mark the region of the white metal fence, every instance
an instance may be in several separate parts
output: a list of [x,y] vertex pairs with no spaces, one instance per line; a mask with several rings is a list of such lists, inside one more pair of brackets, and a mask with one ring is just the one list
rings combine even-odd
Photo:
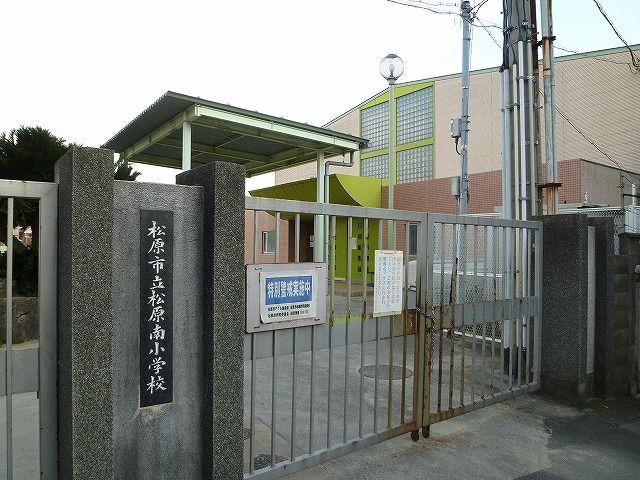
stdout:
[[[246,209],[255,212],[267,212],[275,217],[276,246],[280,247],[281,220],[288,220],[291,251],[286,256],[276,248],[275,263],[301,262],[301,247],[309,238],[301,238],[305,223],[326,226],[324,240],[315,239],[314,248],[326,250],[324,257],[328,267],[327,306],[329,321],[325,324],[245,334],[245,477],[250,478],[274,478],[410,431],[416,441],[421,428],[426,436],[430,424],[539,387],[541,227],[539,222],[508,221],[492,218],[447,216],[413,212],[257,198],[246,198]],[[396,250],[404,251],[404,307],[400,316],[372,317],[374,279],[371,273],[374,250],[388,248],[388,224],[394,223]],[[259,259],[258,214],[253,214],[253,259]],[[413,241],[416,248],[414,257],[408,250]],[[504,252],[512,247],[513,259]]]

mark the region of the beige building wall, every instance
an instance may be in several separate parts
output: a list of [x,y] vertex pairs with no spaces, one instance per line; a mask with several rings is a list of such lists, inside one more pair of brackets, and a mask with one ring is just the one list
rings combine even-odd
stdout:
[[[316,161],[305,164],[281,170],[275,172],[275,185],[316,177]],[[359,109],[354,109],[343,116],[325,126],[325,127],[339,132],[358,136],[360,135],[359,116]],[[330,173],[338,173],[358,176],[360,171],[360,166],[359,151],[354,156],[354,167],[331,167]],[[331,160],[340,161],[349,161],[348,156],[337,156],[331,158]]]
[[[620,170],[600,164],[584,161],[581,164],[581,176],[582,196],[586,191],[589,204],[593,204],[609,206],[619,206],[621,199],[621,192],[619,187],[620,181]],[[629,177],[634,178],[628,173],[625,179],[625,193],[630,193]],[[625,203],[630,204],[632,199],[626,198]],[[640,185],[640,181],[636,181],[636,184]]]
[[[637,146],[638,128],[640,124],[640,73],[629,70],[629,52],[622,49],[612,49],[596,53],[570,56],[556,59],[556,106],[580,129],[626,170],[640,172],[640,150]],[[470,100],[469,173],[476,173],[502,169],[500,74],[497,68],[475,71],[471,73]],[[450,135],[450,119],[460,115],[460,96],[461,80],[459,74],[426,80],[434,80],[434,107],[435,179],[459,174],[460,160]],[[581,158],[612,167],[616,166],[587,141],[560,115],[556,113],[557,151],[558,161]],[[359,135],[359,105],[326,126],[341,132]],[[313,163],[276,172],[276,185],[315,176],[317,166]],[[544,116],[541,120],[541,141],[542,163],[545,163],[544,146]],[[359,160],[355,168],[349,169],[335,169],[339,173],[359,175]],[[604,198],[611,198],[608,193]]]
[[[501,136],[500,95],[500,77],[498,71],[487,71],[471,75],[469,102],[470,127],[469,142],[469,174],[502,169],[501,158],[502,141]],[[450,120],[460,116],[461,104],[461,78],[457,76],[435,81],[434,109],[435,113],[435,178],[456,176],[460,174],[460,156],[456,153],[454,140],[450,136]]]

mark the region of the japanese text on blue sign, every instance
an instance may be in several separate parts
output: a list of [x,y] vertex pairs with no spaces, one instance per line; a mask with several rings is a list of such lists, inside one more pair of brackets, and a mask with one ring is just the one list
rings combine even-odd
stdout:
[[265,296],[267,305],[306,301],[310,301],[312,297],[313,280],[311,275],[303,276],[279,277],[267,277],[265,283]]

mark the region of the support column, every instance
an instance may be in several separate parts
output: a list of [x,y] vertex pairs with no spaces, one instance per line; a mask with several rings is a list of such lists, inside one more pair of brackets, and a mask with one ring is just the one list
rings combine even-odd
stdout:
[[[316,215],[314,218],[314,245],[313,254],[315,262],[323,262],[325,259],[325,217],[321,215]],[[316,191],[316,199],[317,203],[326,203],[324,196],[325,169],[324,152],[318,150],[317,155]]]
[[191,127],[191,122],[183,122],[182,135],[182,171],[186,171],[191,169],[191,146],[192,142]]
[[59,185],[58,258],[58,376],[59,434],[59,479],[113,479],[112,400],[113,367],[112,362],[112,327],[113,323],[112,284],[113,151],[104,149],[73,147],[56,163],[56,181]]
[[203,417],[204,431],[204,470],[206,479],[232,479],[241,480],[243,476],[243,348],[245,309],[244,252],[244,233],[245,169],[241,166],[225,162],[212,162],[204,166],[181,173],[175,178],[178,184],[204,187],[203,303],[204,387]]

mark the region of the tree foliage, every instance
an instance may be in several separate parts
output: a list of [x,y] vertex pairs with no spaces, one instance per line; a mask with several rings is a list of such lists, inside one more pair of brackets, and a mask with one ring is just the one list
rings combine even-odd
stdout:
[[[63,138],[54,136],[48,129],[37,127],[21,127],[0,135],[0,178],[29,181],[41,181],[54,182],[55,162],[74,144],[68,144]],[[126,163],[118,162],[114,167],[114,179],[134,181],[141,173],[133,171],[132,167]]]

